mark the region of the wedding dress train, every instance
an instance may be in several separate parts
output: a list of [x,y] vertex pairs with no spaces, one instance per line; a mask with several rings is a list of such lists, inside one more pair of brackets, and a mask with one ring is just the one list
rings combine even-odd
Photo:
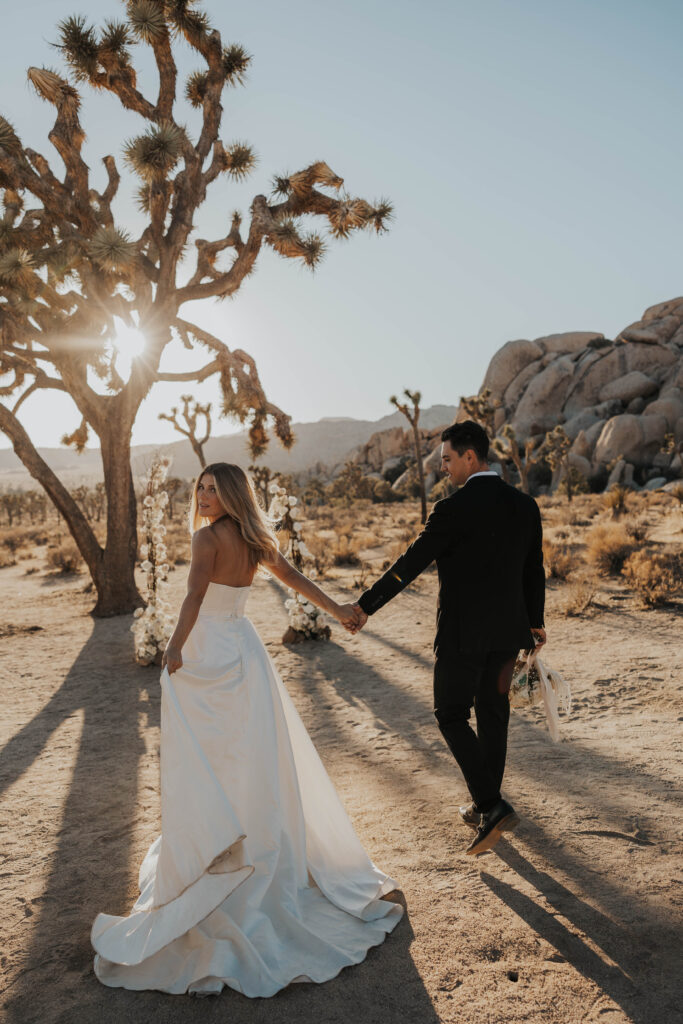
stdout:
[[162,834],[151,844],[139,871],[140,895],[127,917],[98,914],[91,931],[96,977],[107,986],[202,995],[219,992],[226,985],[250,997],[270,996],[293,981],[324,982],[365,957],[369,948],[382,942],[401,917],[402,906],[379,898],[397,887],[395,882],[373,865],[361,844],[297,712],[254,627],[243,614],[250,588],[211,583],[183,652],[184,666],[171,676],[164,670],[161,677],[161,798]]

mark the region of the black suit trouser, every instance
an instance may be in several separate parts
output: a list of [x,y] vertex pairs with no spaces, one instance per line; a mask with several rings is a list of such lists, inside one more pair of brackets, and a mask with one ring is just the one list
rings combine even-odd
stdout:
[[[434,672],[434,712],[441,731],[462,772],[477,810],[484,813],[499,799],[505,765],[509,716],[509,690],[517,651],[469,652],[458,651],[437,654]],[[475,713],[477,732],[469,725],[472,707]]]

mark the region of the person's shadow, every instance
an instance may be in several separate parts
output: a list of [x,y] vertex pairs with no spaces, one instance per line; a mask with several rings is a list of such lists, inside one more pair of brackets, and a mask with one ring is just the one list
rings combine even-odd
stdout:
[[[485,870],[481,870],[481,878],[493,894],[557,951],[556,959],[565,961],[581,974],[592,981],[621,1008],[633,1024],[647,1024],[675,1019],[680,1005],[677,993],[677,979],[680,975],[680,936],[664,911],[639,900],[639,918],[645,922],[635,926],[613,913],[609,916],[579,897],[549,873],[538,869],[514,846],[502,839],[490,855],[491,872],[495,870],[495,859],[499,858],[536,892],[531,894]],[[577,874],[576,883],[596,904],[610,897],[610,908],[621,905],[625,916],[629,916],[629,896],[625,888],[620,901],[618,880],[608,880],[560,853],[556,858],[558,870]],[[544,859],[550,854],[547,837],[540,827],[525,820],[523,837]],[[541,895],[552,909],[542,906],[537,894]],[[653,948],[657,948],[657,962],[653,963]]]
[[[155,796],[143,795],[151,811],[141,810],[140,768],[144,759],[147,782],[158,781],[157,749],[146,744],[145,729],[159,725],[160,697],[157,668],[140,668],[133,663],[129,629],[131,619],[127,616],[94,622],[90,636],[54,697],[0,750],[0,796],[40,759],[58,727],[75,714],[82,715],[82,726],[72,774],[42,895],[25,902],[30,937],[21,962],[1,1005],[8,1024],[120,1024],[125,1021],[144,1021],[148,1024],[200,1024],[235,1016],[245,1024],[291,1024],[292,1019],[347,1024],[351,1011],[362,1020],[388,1024],[404,1019],[440,1024],[409,951],[414,937],[402,893],[392,893],[389,899],[404,905],[404,917],[380,946],[370,949],[366,959],[324,984],[293,984],[269,1000],[249,999],[227,988],[212,1000],[106,988],[94,976],[90,930],[97,913],[127,914],[137,896],[137,870],[149,844],[158,835],[158,801]],[[26,842],[40,843],[38,823],[28,825]]]

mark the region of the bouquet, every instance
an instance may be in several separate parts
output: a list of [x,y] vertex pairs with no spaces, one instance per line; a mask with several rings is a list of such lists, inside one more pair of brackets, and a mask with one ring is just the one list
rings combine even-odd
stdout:
[[556,743],[559,739],[559,708],[567,716],[571,711],[571,689],[560,673],[546,666],[534,650],[524,657],[519,657],[514,667],[509,696],[511,708],[519,709],[543,702],[549,731],[552,738]]

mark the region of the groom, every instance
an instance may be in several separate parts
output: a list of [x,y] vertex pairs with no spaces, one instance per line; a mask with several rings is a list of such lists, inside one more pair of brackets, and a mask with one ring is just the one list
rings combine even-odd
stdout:
[[[463,822],[478,830],[466,853],[475,855],[493,847],[504,831],[514,828],[519,820],[512,806],[500,796],[505,764],[509,710],[508,693],[518,649],[540,647],[547,641],[543,623],[545,585],[540,514],[535,500],[503,482],[487,463],[489,443],[485,430],[472,420],[448,426],[442,433],[442,467],[458,490],[435,505],[420,536],[371,588],[363,593],[356,606],[359,627],[436,560],[439,580],[434,676],[434,706],[437,723],[464,776],[473,802],[459,809]],[[468,721],[473,706],[476,720],[476,735]]]

